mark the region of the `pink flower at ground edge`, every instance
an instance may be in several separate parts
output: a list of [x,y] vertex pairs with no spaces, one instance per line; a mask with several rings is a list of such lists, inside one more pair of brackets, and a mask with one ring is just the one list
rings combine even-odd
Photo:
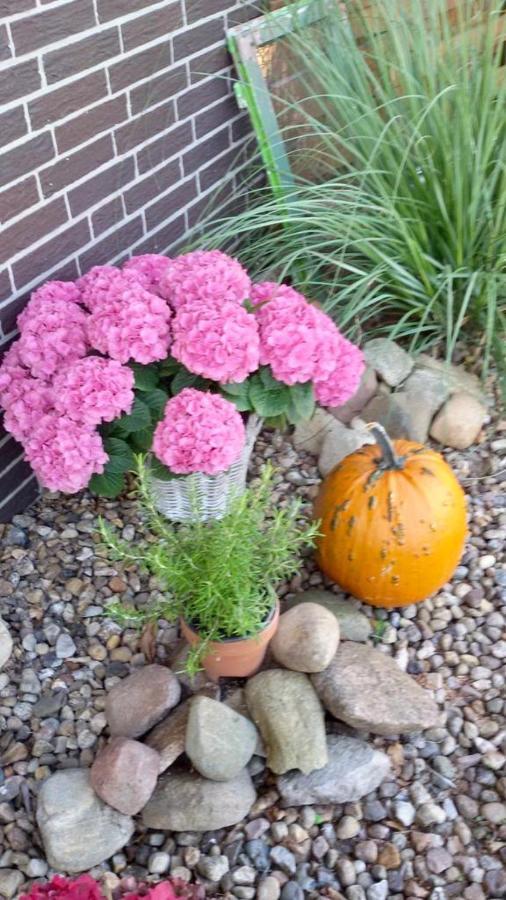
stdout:
[[32,433],[25,441],[25,454],[41,484],[53,491],[62,491],[66,493],[75,493],[86,487],[94,474],[102,474],[109,457],[105,451],[99,433],[90,426],[77,423],[71,419],[54,412],[50,412],[40,418]]
[[362,375],[365,369],[365,362],[363,354],[360,348],[345,338],[341,336],[341,345],[332,370],[323,377],[315,379],[314,384],[315,399],[321,406],[332,407],[339,407],[348,401],[356,392],[359,386]]
[[104,896],[98,882],[89,875],[85,874],[72,879],[68,879],[58,875],[53,876],[50,882],[43,884],[33,884],[29,893],[21,895],[20,900],[104,900]]
[[153,451],[157,458],[173,472],[177,474],[187,474],[198,472],[210,475],[215,475],[227,470],[240,456],[245,444],[245,428],[241,417],[233,404],[219,395],[190,388],[186,388],[166,403],[163,419],[158,424],[154,434]]

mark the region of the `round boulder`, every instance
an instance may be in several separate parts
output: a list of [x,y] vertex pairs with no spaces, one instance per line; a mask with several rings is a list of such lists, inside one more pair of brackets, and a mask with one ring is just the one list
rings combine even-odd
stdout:
[[317,603],[305,602],[291,608],[280,617],[278,629],[270,645],[274,657],[282,665],[290,670],[307,673],[321,672],[329,665],[337,650],[340,636],[339,625],[334,615],[328,609]]

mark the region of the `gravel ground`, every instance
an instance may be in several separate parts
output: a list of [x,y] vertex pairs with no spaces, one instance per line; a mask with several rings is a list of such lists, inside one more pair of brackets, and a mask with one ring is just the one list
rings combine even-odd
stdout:
[[[259,756],[253,758],[252,771],[260,796],[247,822],[222,832],[199,835],[136,831],[132,844],[91,873],[105,875],[111,887],[128,875],[157,880],[169,872],[207,885],[208,896],[268,900],[288,900],[323,897],[352,900],[399,900],[413,898],[482,900],[506,896],[506,782],[504,763],[505,716],[506,492],[506,421],[492,421],[482,442],[467,451],[445,454],[468,492],[471,538],[453,579],[435,598],[405,609],[390,611],[361,607],[372,620],[375,643],[435,694],[445,724],[417,736],[370,739],[391,756],[393,777],[361,802],[331,807],[280,809],[273,781]],[[134,501],[100,501],[85,495],[63,497],[46,494],[36,506],[1,531],[3,560],[0,575],[0,614],[9,626],[16,648],[0,676],[0,895],[21,892],[31,880],[49,874],[33,820],[39,783],[55,769],[90,765],[105,736],[104,695],[117,680],[145,661],[138,632],[121,628],[107,617],[105,607],[112,598],[142,602],[156,595],[156,586],[146,577],[116,569],[99,553],[95,522],[101,512],[132,541],[140,525]],[[277,434],[263,434],[257,443],[254,468],[270,457],[278,468],[276,491],[280,500],[293,491],[310,500],[318,488],[319,478],[313,457],[295,452],[289,440]],[[309,559],[301,574],[281,591],[282,595],[326,583]],[[157,661],[169,661],[177,636],[175,627],[162,624],[158,635]],[[22,873],[7,884],[5,870]]]

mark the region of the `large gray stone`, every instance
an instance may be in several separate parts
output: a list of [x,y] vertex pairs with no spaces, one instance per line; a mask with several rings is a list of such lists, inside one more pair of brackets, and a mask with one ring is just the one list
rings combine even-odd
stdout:
[[0,670],[6,664],[12,654],[13,642],[8,628],[4,621],[0,618]]
[[[252,721],[250,712],[247,705],[244,688],[236,688],[224,697],[223,702],[236,712]],[[268,756],[261,736],[256,728],[257,739],[254,751],[254,755],[258,755],[264,757]]]
[[181,688],[177,678],[170,669],[164,666],[153,664],[140,668],[115,685],[109,693],[106,700],[105,712],[111,734],[134,738],[141,736],[155,725],[178,703],[181,693]]
[[481,402],[485,402],[485,397],[482,384],[479,378],[475,375],[469,372],[462,366],[458,366],[450,364],[443,360],[433,358],[426,354],[421,353],[415,359],[415,368],[414,373],[422,372],[426,373],[428,372],[435,373],[446,386],[447,390],[451,394],[462,391],[472,394],[475,398]]
[[399,394],[389,394],[379,393],[370,401],[362,411],[360,417],[365,422],[376,422],[383,426],[391,439],[409,439],[413,431],[413,424],[410,410],[403,403],[398,401]]
[[443,445],[461,450],[466,449],[476,441],[487,416],[487,410],[472,394],[465,392],[457,392],[446,402],[432,423],[430,431],[430,436]]
[[364,347],[364,356],[369,366],[374,369],[385,382],[392,387],[396,387],[406,379],[413,368],[414,362],[408,353],[394,341],[386,338],[376,338],[367,342]]
[[307,676],[301,673],[275,669],[260,673],[249,680],[246,686],[246,700],[253,720],[258,726],[267,750],[267,765],[273,772],[280,774],[295,768],[307,773],[324,766],[327,761],[324,715],[320,702]]
[[344,404],[338,407],[329,408],[329,413],[341,422],[348,425],[361,411],[369,401],[376,393],[378,385],[376,374],[373,368],[367,367],[363,374],[358,388],[355,394]]
[[418,732],[436,725],[438,721],[438,708],[431,696],[410,676],[401,671],[394,660],[385,654],[366,645],[349,641],[341,644],[332,662],[325,671],[312,676],[313,685],[326,708],[337,718],[355,728],[383,735]]
[[334,419],[329,413],[322,409],[317,407],[311,419],[307,420],[303,420],[296,425],[293,436],[293,443],[296,448],[316,455],[320,452],[327,434],[331,432],[334,426]]
[[179,705],[169,716],[164,719],[145,737],[144,742],[151,748],[157,751],[159,758],[159,771],[163,772],[177,760],[185,751],[186,730],[190,708],[190,701],[188,700]]
[[415,369],[404,383],[401,390],[395,394],[395,401],[403,409],[410,421],[408,432],[409,439],[423,443],[427,441],[432,420],[434,416],[449,396],[449,389],[446,378],[439,372],[429,369]]
[[334,427],[326,434],[318,461],[318,467],[321,474],[324,477],[331,471],[347,456],[359,449],[366,444],[374,443],[374,439],[364,431],[348,427],[337,420],[334,420]]
[[285,608],[290,609],[302,603],[317,603],[333,613],[339,624],[341,640],[348,640],[360,642],[367,641],[372,631],[370,620],[354,605],[355,601],[338,597],[329,591],[311,589],[302,592],[289,599],[286,603]]
[[119,851],[131,838],[134,828],[132,818],[118,812],[102,802],[92,789],[89,769],[69,769],[55,772],[43,783],[38,798],[36,818],[48,863],[54,870],[71,873],[83,872],[99,864]]
[[306,775],[296,772],[291,772],[278,778],[277,786],[284,803],[289,806],[353,802],[375,790],[390,772],[390,761],[386,754],[375,749],[363,741],[352,737],[341,735],[328,735],[328,762],[326,766],[310,774]]
[[159,755],[154,749],[138,741],[119,736],[115,737],[98,752],[91,768],[91,784],[100,798],[115,809],[127,815],[136,815],[144,806],[154,790],[160,769]]
[[160,778],[154,793],[142,813],[143,824],[149,828],[178,831],[213,831],[236,824],[246,817],[256,799],[256,794],[249,774],[245,769],[235,778],[228,782],[217,782],[206,779],[196,773],[169,771]]
[[291,670],[308,673],[320,672],[329,665],[338,647],[340,634],[338,622],[333,614],[322,605],[309,602],[304,602],[281,614],[277,631],[270,644],[270,649],[277,662]]
[[252,722],[223,703],[203,696],[197,696],[191,702],[186,733],[186,753],[193,765],[201,775],[214,781],[225,782],[237,777],[251,759],[257,743],[257,730]]

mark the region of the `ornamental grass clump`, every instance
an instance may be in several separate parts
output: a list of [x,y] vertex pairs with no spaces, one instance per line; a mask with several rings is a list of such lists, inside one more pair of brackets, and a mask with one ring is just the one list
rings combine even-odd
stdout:
[[278,52],[297,77],[298,104],[277,95],[274,104],[296,124],[281,131],[294,172],[305,172],[282,197],[273,197],[269,187],[248,191],[247,210],[221,222],[209,221],[208,244],[236,247],[252,275],[270,270],[292,278],[303,293],[320,300],[347,334],[381,333],[404,340],[414,350],[439,342],[451,361],[458,341],[465,340],[486,374],[492,354],[506,372],[506,87],[504,45],[506,16],[503,3],[486,0],[458,0],[449,11],[447,0],[380,0],[344,0],[329,15],[318,41],[311,28],[284,39]]
[[120,621],[140,624],[151,617],[175,620],[181,617],[198,633],[202,643],[189,655],[189,670],[197,669],[210,641],[254,637],[261,631],[276,603],[276,585],[297,573],[300,553],[313,546],[318,532],[318,524],[304,520],[299,499],[294,499],[280,509],[272,496],[273,468],[265,465],[260,479],[233,501],[226,515],[208,522],[200,522],[196,500],[194,519],[175,527],[158,512],[152,496],[149,470],[141,456],[137,462],[139,496],[150,534],[144,542],[133,544],[120,540],[107,523],[101,520],[101,535],[112,557],[147,571],[156,577],[168,597],[153,610],[130,610],[117,605],[108,608]]
[[4,356],[0,370],[0,398],[6,429],[22,444],[26,456],[43,487],[73,493],[88,486],[93,492],[114,498],[124,489],[126,474],[134,468],[134,454],[150,451],[152,469],[160,481],[196,473],[217,476],[239,461],[246,446],[246,419],[250,413],[277,426],[312,416],[315,402],[342,403],[355,391],[365,365],[359,348],[350,355],[349,344],[329,317],[291,287],[265,282],[255,285],[239,261],[219,251],[200,250],[171,259],[154,253],[132,258],[122,267],[96,266],[75,282],[50,281],[34,292],[18,320],[20,336]]

